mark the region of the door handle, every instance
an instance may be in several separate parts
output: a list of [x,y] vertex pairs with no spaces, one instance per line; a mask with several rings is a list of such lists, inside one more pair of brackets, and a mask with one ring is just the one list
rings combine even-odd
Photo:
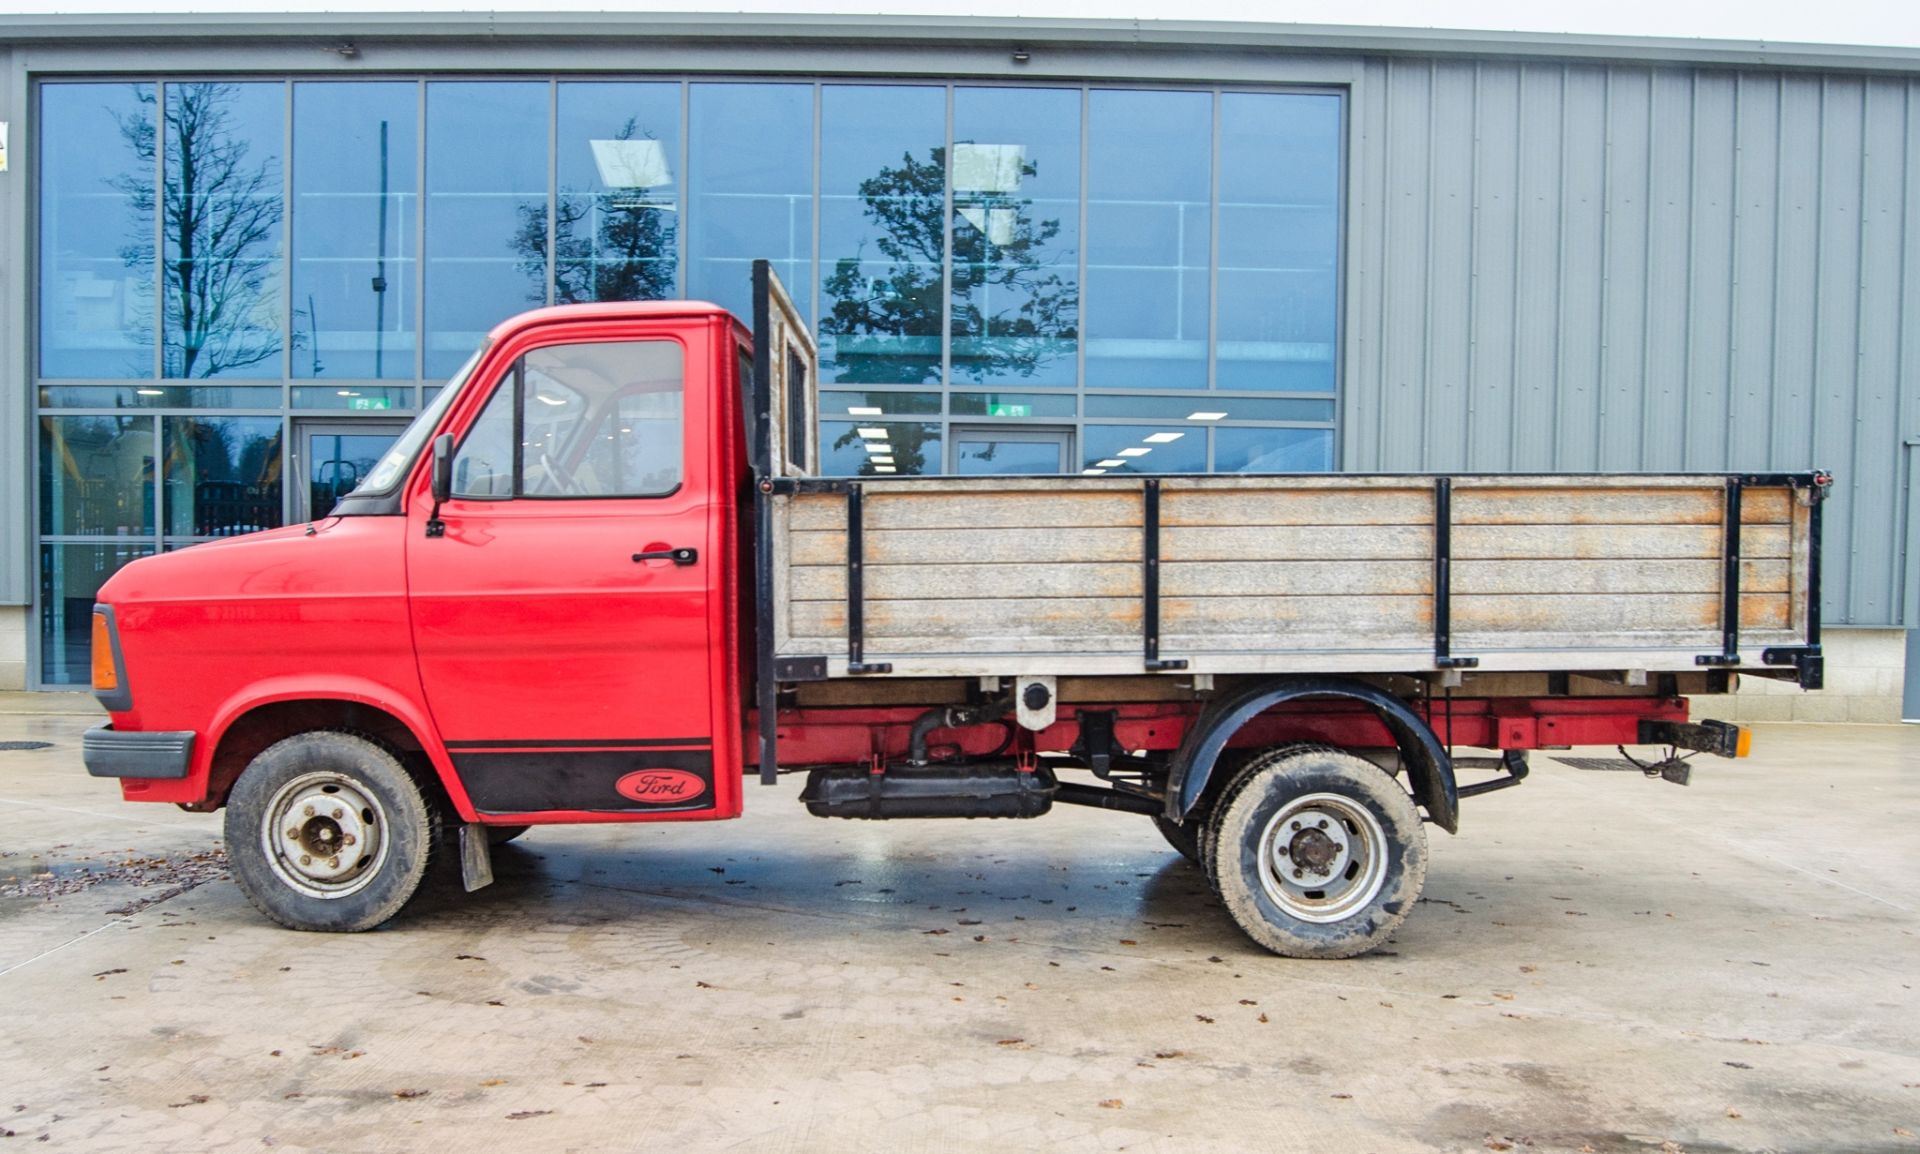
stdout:
[[635,563],[651,560],[671,560],[676,566],[686,566],[695,564],[699,558],[696,548],[682,547],[671,549],[636,553],[631,556]]

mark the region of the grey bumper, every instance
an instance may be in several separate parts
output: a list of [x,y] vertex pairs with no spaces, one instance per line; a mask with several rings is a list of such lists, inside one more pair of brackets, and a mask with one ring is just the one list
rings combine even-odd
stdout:
[[83,738],[83,760],[89,774],[98,777],[153,779],[182,779],[188,775],[195,735],[193,731],[122,732],[113,729],[111,724],[102,724],[86,731]]

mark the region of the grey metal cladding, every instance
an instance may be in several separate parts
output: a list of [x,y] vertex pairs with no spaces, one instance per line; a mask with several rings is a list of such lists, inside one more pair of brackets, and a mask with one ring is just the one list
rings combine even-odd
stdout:
[[1834,470],[1840,479],[1825,518],[1825,614],[1830,625],[1915,625],[1905,555],[1920,373],[1920,81],[1899,77],[1636,65],[1380,58],[1369,59],[1353,96],[1348,323],[1342,467],[1350,470]]
[[[30,410],[25,358],[16,351],[0,352],[0,605],[25,605],[31,597],[30,543],[31,539],[30,476],[32,422],[24,417]],[[25,335],[27,310],[25,278],[15,271],[26,266],[26,185],[31,139],[27,124],[25,79],[16,69],[15,52],[0,44],[0,121],[10,122],[9,171],[0,174],[0,270],[10,270],[0,274],[0,332]]]

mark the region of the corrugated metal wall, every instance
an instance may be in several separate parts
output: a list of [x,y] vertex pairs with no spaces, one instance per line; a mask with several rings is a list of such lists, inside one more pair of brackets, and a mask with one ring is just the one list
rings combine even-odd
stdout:
[[1832,468],[1839,480],[1826,519],[1825,607],[1829,624],[1920,625],[1903,619],[1909,437],[1920,414],[1920,86],[1907,78],[1536,63],[1370,61],[1353,95],[1343,467],[1355,470],[1738,470]]

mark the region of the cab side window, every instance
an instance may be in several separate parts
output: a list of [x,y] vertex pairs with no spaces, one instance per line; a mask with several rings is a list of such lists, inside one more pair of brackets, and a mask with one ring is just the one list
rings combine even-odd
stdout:
[[683,481],[684,381],[682,348],[671,341],[626,341],[553,346],[528,352],[501,383],[455,455],[453,495],[477,499],[527,498],[658,497],[675,492]]

